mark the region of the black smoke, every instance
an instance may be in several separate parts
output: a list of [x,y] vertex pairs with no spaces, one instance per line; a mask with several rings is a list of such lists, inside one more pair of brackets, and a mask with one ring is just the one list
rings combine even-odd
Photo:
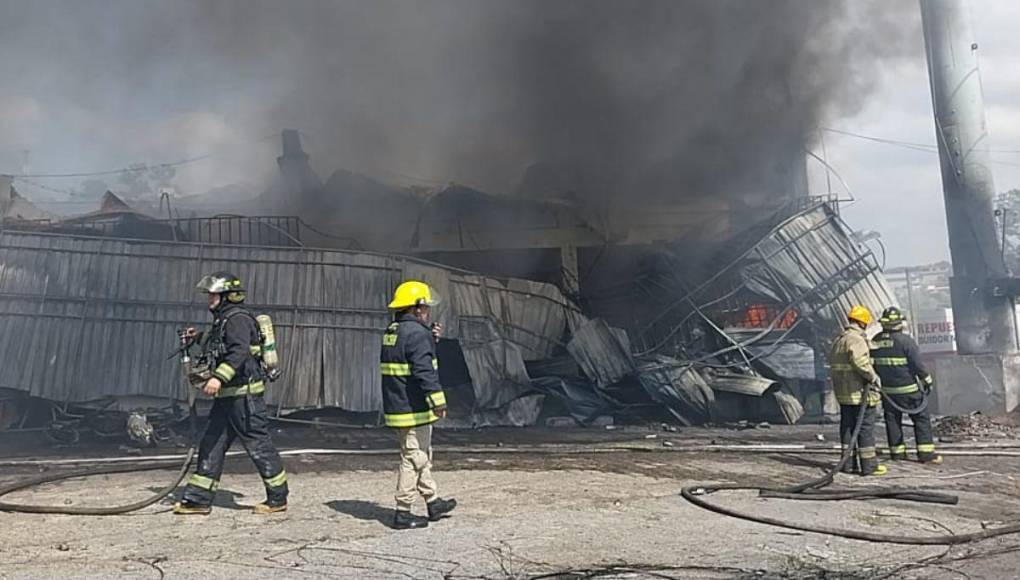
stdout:
[[[200,112],[233,132],[255,137],[286,127],[300,128],[321,173],[342,167],[383,178],[408,179],[424,184],[456,181],[494,192],[533,196],[565,193],[602,200],[622,197],[661,200],[755,192],[784,193],[803,148],[811,146],[818,126],[860,110],[880,75],[883,59],[921,50],[915,3],[829,0],[165,0],[5,0],[0,30],[5,46],[0,64],[8,95],[33,97],[48,111],[63,111],[69,126],[101,127],[91,138],[86,130],[60,135],[83,148],[131,148],[130,138],[117,142],[121,122],[134,127],[160,117]],[[203,150],[202,134],[165,135],[165,153]],[[249,167],[268,166],[265,159],[252,156]]]

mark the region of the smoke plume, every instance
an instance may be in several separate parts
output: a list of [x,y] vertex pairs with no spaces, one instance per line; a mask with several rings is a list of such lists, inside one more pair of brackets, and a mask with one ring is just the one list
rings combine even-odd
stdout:
[[0,103],[16,103],[31,119],[13,113],[3,117],[8,141],[0,151],[3,167],[13,166],[22,142],[32,147],[35,162],[56,169],[145,160],[165,160],[228,148],[232,154],[195,172],[211,187],[273,169],[262,137],[287,126],[299,128],[320,172],[342,167],[372,175],[427,183],[453,180],[493,192],[538,195],[572,192],[597,199],[621,196],[663,200],[756,191],[781,193],[790,187],[789,173],[820,125],[859,110],[880,74],[883,59],[920,51],[916,6],[909,2],[822,0],[309,0],[282,2],[276,0],[7,0],[0,28],[6,47],[0,59]]

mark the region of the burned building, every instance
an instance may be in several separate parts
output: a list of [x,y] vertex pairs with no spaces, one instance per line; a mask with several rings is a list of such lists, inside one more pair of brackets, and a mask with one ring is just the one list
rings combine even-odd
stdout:
[[[778,201],[749,228],[726,200],[705,200],[673,205],[621,205],[611,212],[568,198],[498,196],[454,184],[427,191],[395,187],[349,172],[337,172],[324,183],[312,172],[296,132],[286,131],[278,185],[258,199],[263,213],[297,205],[291,200],[314,196],[320,212],[301,216],[222,216],[158,219],[137,212],[110,193],[99,211],[60,222],[48,231],[14,228],[0,238],[1,353],[24,364],[4,368],[0,386],[48,400],[83,403],[113,397],[145,400],[182,397],[176,363],[166,358],[176,326],[200,324],[204,313],[190,286],[205,270],[234,269],[248,283],[256,308],[276,318],[287,375],[269,398],[281,410],[333,407],[356,413],[378,412],[377,339],[387,320],[385,297],[401,278],[422,278],[450,298],[438,314],[450,330],[441,347],[443,384],[452,392],[458,424],[533,424],[544,413],[565,412],[584,424],[603,414],[676,420],[688,424],[763,417],[788,423],[824,413],[824,351],[850,305],[860,303],[876,309],[895,302],[870,251],[858,244],[832,204],[797,196]],[[128,380],[109,385],[110,373]]]

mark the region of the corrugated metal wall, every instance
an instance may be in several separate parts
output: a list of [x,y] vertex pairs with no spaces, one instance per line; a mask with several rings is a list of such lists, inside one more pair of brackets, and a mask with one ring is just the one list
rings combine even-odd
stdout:
[[169,357],[176,345],[176,328],[209,323],[203,297],[192,289],[202,274],[222,269],[234,272],[247,283],[252,310],[274,316],[285,377],[273,385],[268,398],[289,408],[335,406],[356,412],[380,409],[378,362],[380,336],[390,317],[385,307],[393,288],[404,278],[422,279],[437,288],[445,299],[436,312],[449,338],[467,337],[480,320],[491,330],[485,340],[465,340],[463,346],[480,406],[502,404],[516,396],[505,377],[520,377],[521,360],[547,357],[577,316],[554,286],[523,281],[502,281],[393,256],[300,248],[224,246],[20,233],[0,231],[0,386],[24,390],[35,396],[62,401],[87,401],[110,395],[168,396],[182,392],[177,361]]

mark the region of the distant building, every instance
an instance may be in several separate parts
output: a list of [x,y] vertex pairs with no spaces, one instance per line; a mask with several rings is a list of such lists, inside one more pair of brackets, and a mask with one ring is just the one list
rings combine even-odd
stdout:
[[6,224],[12,222],[30,222],[50,219],[52,216],[20,195],[13,186],[13,179],[9,176],[0,176],[0,222]]

